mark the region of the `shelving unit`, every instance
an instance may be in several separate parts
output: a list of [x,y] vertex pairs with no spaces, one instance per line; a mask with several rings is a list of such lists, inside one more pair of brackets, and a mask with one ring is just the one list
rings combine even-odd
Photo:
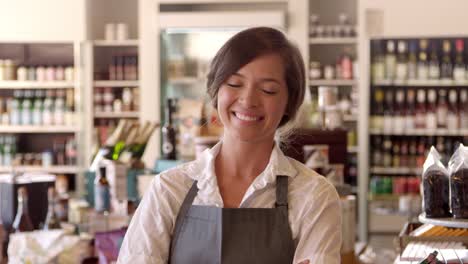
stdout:
[[406,80],[402,81],[394,80],[379,80],[381,81],[376,81],[371,84],[374,86],[393,86],[397,87],[401,86],[422,87],[455,87],[466,86],[468,85],[468,81],[458,82],[449,80],[445,81],[435,80],[427,80],[423,81],[419,80]]
[[139,81],[137,80],[134,81],[134,80],[129,81],[125,80],[118,81],[108,80],[97,80],[99,81],[94,81],[93,84],[94,87],[109,87],[114,88],[131,87],[135,87],[139,86]]
[[13,171],[16,172],[42,172],[56,174],[76,174],[84,172],[82,171],[84,170],[80,167],[76,166],[51,166],[47,167],[41,166],[0,166],[0,173],[8,173]]
[[318,80],[309,80],[309,85],[312,86],[353,86],[358,84],[357,80],[353,80],[337,79],[333,80],[322,79]]
[[73,82],[61,81],[46,82],[30,81],[0,81],[0,89],[58,89],[71,88],[75,87],[75,83]]
[[139,112],[95,112],[94,114],[94,118],[138,118],[139,116]]
[[329,37],[327,38],[310,38],[309,40],[309,44],[314,45],[333,44],[357,44],[357,38],[347,37],[335,38],[337,37]]
[[23,134],[46,133],[76,133],[80,131],[79,127],[73,126],[58,125],[46,126],[23,125],[3,125],[1,126],[0,127],[0,133],[14,133]]
[[424,129],[415,129],[407,130],[396,132],[391,132],[383,131],[375,129],[370,129],[370,135],[385,135],[406,136],[467,136],[468,134],[468,129],[451,130],[445,129],[438,129],[434,130]]
[[370,172],[372,174],[378,174],[397,175],[422,175],[422,168],[399,167],[389,167],[391,168],[383,167],[371,167]]
[[96,47],[114,47],[139,46],[139,40],[137,39],[129,39],[125,40],[121,40],[117,41],[118,40],[113,41],[105,40],[95,40],[93,41],[93,45]]

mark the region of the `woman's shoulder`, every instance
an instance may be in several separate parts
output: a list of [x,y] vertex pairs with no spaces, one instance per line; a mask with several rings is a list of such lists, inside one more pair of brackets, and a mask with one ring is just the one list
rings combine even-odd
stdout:
[[324,193],[338,197],[336,189],[331,182],[326,179],[326,178],[315,171],[307,167],[302,163],[292,158],[288,158],[291,163],[294,167],[296,169],[297,173],[290,182],[290,186],[292,193],[296,190],[301,191],[296,193],[301,193],[305,196],[309,196],[308,194],[315,196],[319,193]]
[[196,161],[191,161],[176,166],[172,168],[166,170],[156,175],[153,182],[153,186],[159,191],[167,191],[176,195],[186,193],[192,185],[195,180],[194,169],[194,165],[196,165]]

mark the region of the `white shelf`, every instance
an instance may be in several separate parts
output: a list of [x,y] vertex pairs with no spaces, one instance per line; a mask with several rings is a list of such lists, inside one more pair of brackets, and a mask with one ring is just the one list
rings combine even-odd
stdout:
[[72,81],[50,81],[46,82],[30,81],[0,81],[0,89],[52,89],[69,88],[73,88],[76,84]]
[[94,87],[134,87],[139,86],[139,81],[137,80],[130,81],[130,80],[115,81],[105,80],[102,80],[98,81],[94,81],[93,83]]
[[455,228],[463,228],[468,229],[468,219],[464,219],[444,218],[427,218],[424,213],[423,213],[419,215],[418,220],[423,223],[435,225],[448,227]]
[[0,128],[0,133],[55,133],[74,133],[79,131],[79,128],[75,126],[57,125],[44,126],[24,125],[1,125]]
[[177,78],[169,79],[168,82],[170,85],[179,86],[183,86],[200,84],[204,84],[206,80],[205,78],[189,77],[179,77],[181,78]]
[[441,129],[432,130],[426,129],[414,129],[402,131],[394,132],[396,131],[383,131],[376,129],[370,129],[370,134],[373,135],[389,135],[416,136],[468,136],[468,129],[455,130]]
[[324,38],[309,38],[309,43],[312,44],[324,45],[331,44],[357,44],[357,38],[351,37],[342,38],[336,37],[326,37]]
[[139,112],[96,112],[94,115],[95,118],[138,118],[139,116]]
[[12,169],[16,172],[42,172],[56,174],[74,174],[78,173],[82,171],[78,166],[52,166],[48,167],[38,166],[13,166],[15,167],[9,166],[0,166],[0,173],[7,173],[12,171]]
[[126,40],[95,40],[93,41],[93,45],[96,47],[130,47],[135,46],[136,48],[139,44],[139,40],[137,39],[128,39]]
[[331,80],[323,79],[319,79],[317,80],[309,80],[309,86],[323,86],[321,85],[328,86],[352,86],[357,85],[357,80],[353,80],[337,79]]
[[421,175],[422,173],[422,169],[420,168],[400,167],[371,167],[370,172],[373,174],[384,174],[395,175],[404,174]]
[[348,122],[357,122],[357,116],[355,115],[343,115],[343,121]]
[[425,87],[451,87],[464,86],[468,86],[468,80],[466,81],[441,80],[381,80],[377,81],[373,81],[372,84],[374,86],[404,86]]
[[348,146],[347,148],[347,152],[350,153],[357,153],[358,151],[358,146]]

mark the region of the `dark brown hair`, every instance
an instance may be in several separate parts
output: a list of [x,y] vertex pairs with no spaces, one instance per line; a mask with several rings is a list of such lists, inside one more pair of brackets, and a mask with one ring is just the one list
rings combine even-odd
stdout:
[[217,106],[217,98],[218,92],[221,86],[231,75],[235,73],[241,68],[252,61],[256,58],[268,54],[278,54],[283,60],[285,70],[284,77],[286,81],[288,92],[288,100],[285,113],[279,125],[282,126],[294,118],[299,108],[303,101],[305,89],[305,69],[303,60],[299,49],[287,39],[283,33],[275,29],[266,27],[257,27],[245,30],[238,33],[229,39],[220,49],[212,60],[207,78],[207,92],[215,109]]

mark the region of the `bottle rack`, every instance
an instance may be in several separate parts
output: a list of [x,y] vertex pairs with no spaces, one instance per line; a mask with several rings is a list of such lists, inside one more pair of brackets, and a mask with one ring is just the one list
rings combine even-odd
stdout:
[[138,68],[139,48],[139,39],[128,39],[126,40],[95,40],[87,43],[87,59],[89,66],[87,73],[87,82],[89,89],[89,95],[92,99],[87,109],[90,114],[87,130],[90,134],[86,141],[87,143],[85,157],[90,161],[98,148],[112,132],[113,128],[115,128],[120,119],[127,119],[138,120],[140,117],[140,100],[139,96],[140,92],[139,72]]
[[[348,136],[348,164],[345,164],[345,182],[354,186],[357,184],[357,162],[359,153],[357,140],[352,140],[353,138],[357,139],[357,125],[358,119],[356,114],[358,102],[357,101],[358,96],[355,96],[359,82],[355,71],[345,78],[337,74],[336,67],[337,62],[344,52],[351,57],[352,68],[358,67],[356,61],[358,54],[357,43],[358,45],[357,9],[357,1],[351,1],[344,4],[340,1],[325,2],[321,1],[309,1],[308,24],[308,53],[308,57],[305,58],[308,78],[308,86],[313,97],[317,101],[318,86],[334,86],[338,87],[338,93],[340,97],[347,98],[351,101],[351,114],[343,115],[343,122],[345,127],[349,129]],[[327,64],[331,65],[335,73],[333,77],[325,74]],[[347,14],[348,21],[339,25],[339,14]],[[317,64],[312,66],[312,62],[319,62],[320,77],[317,73]],[[314,15],[319,15],[317,23],[315,21]]]
[[[71,186],[77,186],[73,191],[81,192],[81,175],[83,171],[82,160],[79,154],[82,150],[82,130],[80,126],[82,120],[80,115],[82,94],[81,83],[81,45],[77,42],[9,42],[0,44],[0,60],[11,60],[1,66],[0,95],[2,107],[0,107],[2,119],[0,123],[0,155],[3,160],[0,164],[0,173],[19,172],[37,172],[50,173],[59,175],[65,174]],[[48,108],[50,121],[45,121],[46,116],[44,108],[47,100],[50,104]],[[66,143],[69,139],[75,141],[71,145],[70,152],[66,151]],[[22,97],[14,97],[15,92]],[[20,143],[15,138],[21,138]],[[59,141],[62,146],[58,148]],[[51,93],[54,97],[48,97]],[[4,67],[7,63],[9,68]],[[10,104],[6,105],[7,100]],[[70,159],[66,160],[67,155]]]

